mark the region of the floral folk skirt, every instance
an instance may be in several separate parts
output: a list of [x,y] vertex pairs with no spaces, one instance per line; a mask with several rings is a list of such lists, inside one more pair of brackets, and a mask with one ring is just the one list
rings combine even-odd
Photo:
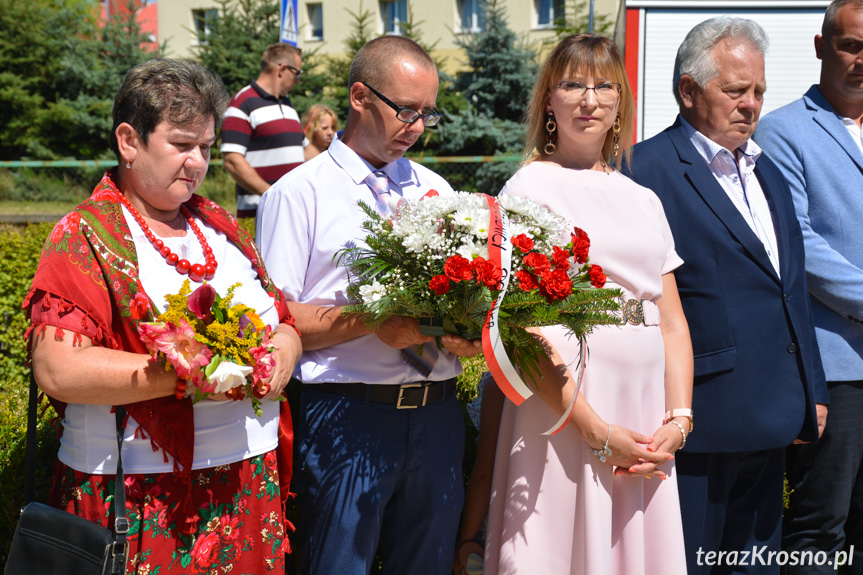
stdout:
[[[192,471],[190,493],[188,476],[172,473],[127,475],[125,479],[127,499],[126,512],[130,523],[127,573],[136,575],[167,574],[203,574],[284,572],[284,556],[288,546],[279,491],[276,452],[271,452],[228,465]],[[59,462],[50,497],[51,505],[112,528],[115,475],[94,475],[76,471]],[[187,520],[194,522],[194,529],[182,529]]]

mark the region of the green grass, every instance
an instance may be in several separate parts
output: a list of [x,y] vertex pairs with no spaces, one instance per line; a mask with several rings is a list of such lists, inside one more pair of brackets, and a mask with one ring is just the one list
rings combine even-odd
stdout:
[[[0,170],[0,216],[29,216],[40,215],[61,216],[67,214],[82,201],[87,198],[101,178],[102,171],[97,169],[10,169]],[[236,210],[235,184],[230,175],[220,166],[212,166],[198,191],[200,195],[212,199],[233,214]]]
[[0,201],[0,216],[33,215],[51,215],[60,217],[72,211],[76,206],[78,202],[66,201],[47,201],[43,202],[25,201]]

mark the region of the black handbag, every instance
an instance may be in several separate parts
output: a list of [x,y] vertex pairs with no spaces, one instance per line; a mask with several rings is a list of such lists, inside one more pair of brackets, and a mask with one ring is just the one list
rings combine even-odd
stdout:
[[125,491],[121,452],[123,436],[122,422],[125,417],[125,409],[119,405],[116,410],[116,424],[118,447],[118,456],[115,489],[115,520],[114,531],[107,529],[96,523],[56,508],[34,502],[35,488],[36,413],[37,391],[34,377],[31,372],[25,471],[26,477],[25,504],[15,532],[5,568],[4,575],[121,575],[125,573],[128,544],[126,540],[129,524],[125,514]]

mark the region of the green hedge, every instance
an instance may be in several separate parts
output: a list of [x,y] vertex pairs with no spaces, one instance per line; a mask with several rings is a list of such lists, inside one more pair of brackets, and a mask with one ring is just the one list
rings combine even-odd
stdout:
[[[23,336],[27,325],[21,305],[36,269],[43,244],[53,226],[50,222],[25,226],[0,226],[0,297],[0,314],[2,321],[0,332],[0,424],[0,484],[3,488],[0,492],[0,562],[4,564],[23,500],[24,488],[24,458],[29,376],[30,371],[26,364],[26,344]],[[50,408],[42,417],[38,433],[39,440],[37,470],[37,496],[44,502],[59,442],[56,433],[46,422],[56,416]]]
[[[36,269],[43,244],[53,226],[50,222],[23,226],[0,225],[0,305],[0,315],[3,321],[0,331],[0,440],[0,513],[0,567],[4,566],[24,496],[24,458],[29,376],[30,371],[26,364],[26,344],[23,336],[27,325],[21,305]],[[42,413],[38,431],[37,500],[45,502],[59,444],[56,431],[49,422],[57,416],[52,409]],[[466,361],[458,397],[464,405],[476,396],[476,385],[485,365],[481,357]],[[475,455],[476,435],[466,416],[468,428],[465,463],[465,472],[469,474]],[[242,220],[244,227],[254,233],[254,220]]]

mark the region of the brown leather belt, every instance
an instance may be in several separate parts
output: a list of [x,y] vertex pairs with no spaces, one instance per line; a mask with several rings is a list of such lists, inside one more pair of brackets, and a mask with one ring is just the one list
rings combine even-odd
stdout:
[[309,388],[348,397],[360,399],[367,399],[373,402],[393,405],[398,409],[413,409],[426,406],[440,401],[449,396],[454,394],[456,389],[456,377],[447,380],[437,381],[424,381],[395,385],[355,383],[331,383],[309,384]]

